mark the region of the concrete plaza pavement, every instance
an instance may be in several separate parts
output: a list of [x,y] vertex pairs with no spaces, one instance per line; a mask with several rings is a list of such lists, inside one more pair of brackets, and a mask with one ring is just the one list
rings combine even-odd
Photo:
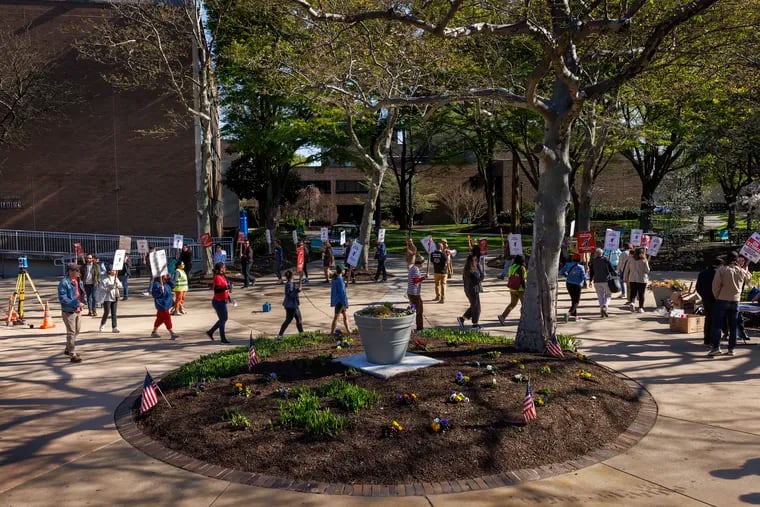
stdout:
[[[188,314],[173,319],[180,339],[173,343],[163,328],[160,339],[149,338],[154,314],[152,299],[140,295],[148,279],[131,279],[129,299],[118,304],[120,334],[98,332],[99,318],[83,317],[83,331],[77,345],[84,361],[73,365],[63,353],[65,334],[54,292],[58,279],[35,280],[42,296],[50,299],[55,329],[43,330],[0,325],[0,506],[165,505],[438,506],[563,505],[760,505],[760,431],[756,423],[760,414],[760,371],[757,333],[749,346],[739,345],[736,356],[708,359],[699,334],[686,335],[669,332],[667,321],[651,313],[633,314],[622,310],[614,299],[610,319],[599,318],[594,291],[584,290],[581,312],[586,318],[577,323],[560,324],[560,331],[582,338],[581,350],[593,359],[635,379],[652,394],[659,408],[655,426],[641,441],[626,452],[586,468],[547,479],[476,492],[410,497],[377,498],[321,495],[247,486],[190,473],[149,457],[125,442],[114,427],[114,412],[119,403],[142,383],[146,366],[156,378],[186,362],[225,346],[208,340],[204,332],[215,320],[208,291],[195,290],[188,293]],[[281,287],[270,276],[259,279],[254,288],[233,290],[240,306],[230,309],[229,336],[234,345],[246,345],[249,333],[275,335],[284,316]],[[349,286],[349,302],[354,309],[379,301],[405,302],[406,276],[399,258],[388,262],[395,276],[386,284],[362,282]],[[466,306],[459,276],[454,276],[445,304],[428,303],[434,293],[431,281],[422,286],[426,327],[453,327]],[[484,331],[511,336],[516,330],[517,312],[504,328],[495,319],[508,300],[506,284],[495,279],[498,270],[489,268],[482,301]],[[329,304],[329,287],[316,275],[303,294],[301,308],[307,330],[328,329],[332,313]],[[28,322],[40,324],[41,311],[27,298]],[[12,295],[15,279],[0,280],[0,295]],[[568,297],[561,289],[560,308],[568,307]],[[272,312],[262,313],[262,303],[271,302]],[[659,273],[659,278],[673,278],[674,274]],[[696,278],[694,272],[674,276]],[[647,307],[651,312],[654,302],[651,297]]]

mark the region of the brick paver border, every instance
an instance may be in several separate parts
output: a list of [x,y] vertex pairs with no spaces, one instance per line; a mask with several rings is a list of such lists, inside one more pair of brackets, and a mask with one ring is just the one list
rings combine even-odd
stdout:
[[138,408],[138,402],[142,388],[135,389],[117,408],[114,415],[116,427],[124,440],[147,455],[176,467],[212,478],[259,487],[320,494],[381,497],[415,496],[483,490],[513,485],[524,482],[540,480],[587,467],[623,453],[638,443],[655,424],[658,411],[657,404],[646,388],[631,378],[604,366],[598,365],[615,374],[637,393],[641,408],[632,424],[613,441],[584,455],[563,462],[544,465],[536,468],[515,470],[483,477],[427,483],[394,484],[388,485],[328,483],[313,481],[303,481],[257,473],[244,472],[207,463],[181,454],[146,436],[134,422],[134,409]]

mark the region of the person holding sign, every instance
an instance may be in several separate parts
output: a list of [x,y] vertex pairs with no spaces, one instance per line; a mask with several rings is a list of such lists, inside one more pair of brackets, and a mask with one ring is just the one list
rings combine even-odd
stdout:
[[374,280],[375,282],[379,281],[381,274],[382,276],[382,282],[387,282],[387,273],[386,269],[385,264],[387,257],[387,251],[384,242],[378,241],[376,250],[375,254],[375,258],[378,262],[378,264]]
[[303,284],[309,284],[308,271],[309,253],[310,255],[309,245],[302,237],[299,244],[299,245],[302,250],[303,261],[302,270],[303,276],[302,280],[301,280]]
[[469,307],[462,316],[456,318],[460,329],[464,329],[464,320],[471,319],[473,324],[472,329],[476,331],[481,329],[479,322],[479,318],[481,313],[480,294],[479,288],[482,281],[483,276],[479,268],[478,257],[471,254],[466,259],[464,268],[462,273],[464,290],[469,303]]
[[214,273],[212,305],[218,317],[217,321],[206,333],[210,340],[214,341],[214,333],[218,328],[222,344],[230,342],[226,339],[225,328],[228,317],[227,303],[230,299],[230,289],[228,280],[226,276],[226,265],[220,262],[214,266]]
[[251,267],[253,259],[253,250],[248,239],[245,239],[242,245],[240,258],[241,264],[241,269],[244,279],[243,284],[243,288],[246,288],[255,283],[252,279],[251,274]]
[[415,308],[416,318],[416,329],[418,332],[423,330],[424,326],[423,315],[423,301],[421,297],[421,283],[427,278],[421,274],[420,268],[424,263],[424,258],[419,255],[415,255],[414,263],[409,269],[408,276],[407,295],[410,302]]
[[103,307],[104,311],[100,324],[99,331],[103,332],[109,316],[111,316],[112,330],[113,333],[118,333],[120,332],[117,326],[117,304],[120,296],[119,291],[123,287],[117,276],[115,271],[109,267],[104,278],[100,281],[100,289],[104,291],[105,296],[103,300]]
[[439,303],[444,303],[446,294],[447,282],[447,266],[448,260],[443,247],[442,241],[438,246],[437,250],[433,251],[430,255],[431,262],[433,266],[435,285],[435,301]]
[[414,265],[414,262],[417,251],[417,249],[411,237],[412,236],[407,236],[406,241],[406,245],[405,258],[408,268]]
[[597,248],[595,252],[595,257],[590,266],[590,277],[594,284],[600,310],[601,317],[605,318],[609,317],[608,308],[611,298],[611,291],[608,282],[611,276],[616,276],[616,271],[611,264],[609,260],[604,256],[604,252],[601,248]]
[[170,311],[172,307],[172,296],[174,285],[170,275],[167,273],[154,279],[151,289],[151,294],[154,299],[154,303],[156,310],[156,317],[151,335],[152,338],[161,338],[157,331],[161,324],[164,324],[169,332],[172,340],[175,340],[180,336],[173,332],[173,326]]
[[283,306],[286,311],[286,317],[279,331],[277,338],[281,340],[287,328],[295,317],[296,322],[296,326],[299,333],[303,333],[302,319],[299,307],[300,303],[299,296],[301,289],[301,284],[293,281],[293,274],[291,270],[286,270],[285,275],[286,280],[285,287],[285,294],[283,302]]

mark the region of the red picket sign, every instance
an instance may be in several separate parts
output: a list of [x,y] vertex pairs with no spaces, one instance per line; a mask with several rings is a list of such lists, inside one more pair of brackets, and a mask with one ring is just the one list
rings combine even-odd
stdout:
[[201,234],[200,239],[202,247],[206,248],[211,247],[213,243],[211,235],[208,233],[203,233],[205,234]]
[[304,251],[304,247],[300,246],[296,248],[297,252],[297,271],[299,272],[304,272],[305,256]]
[[586,231],[582,232],[577,232],[577,245],[579,253],[592,253],[596,250],[596,246],[593,231]]

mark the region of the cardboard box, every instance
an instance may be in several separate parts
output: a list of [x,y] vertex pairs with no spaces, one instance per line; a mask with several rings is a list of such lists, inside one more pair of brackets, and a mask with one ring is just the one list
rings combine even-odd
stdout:
[[705,319],[703,315],[687,314],[684,318],[674,317],[670,317],[669,321],[670,323],[670,330],[681,333],[691,334],[694,333],[702,333],[704,327]]

